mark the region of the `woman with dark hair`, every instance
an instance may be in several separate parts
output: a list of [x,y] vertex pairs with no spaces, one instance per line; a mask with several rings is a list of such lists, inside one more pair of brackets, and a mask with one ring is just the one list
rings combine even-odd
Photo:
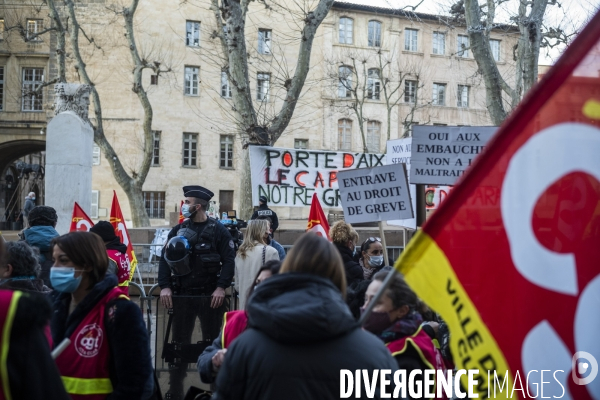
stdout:
[[[218,337],[214,340],[212,345],[207,347],[199,357],[197,365],[201,380],[205,383],[213,383],[220,368],[223,362],[227,349],[233,340],[239,336],[247,328],[247,315],[245,310],[237,310],[225,313],[223,325]],[[258,285],[266,280],[279,273],[282,263],[278,260],[270,260],[263,265],[257,273],[252,285],[248,291],[247,298],[249,299]]]
[[0,267],[0,289],[17,290],[48,294],[52,291],[45,285],[43,280],[39,278],[40,266],[37,256],[33,248],[23,241],[17,242],[8,242],[6,245],[7,261],[5,265]]
[[360,250],[360,256],[359,263],[363,272],[363,278],[366,280],[371,280],[375,273],[379,272],[384,265],[383,246],[379,237],[368,237],[362,244]]
[[340,370],[367,370],[370,376],[377,369],[397,370],[397,365],[381,341],[360,328],[345,303],[346,281],[342,259],[333,244],[313,233],[307,233],[301,236],[287,256],[279,274],[258,285],[247,306],[248,327],[230,346],[218,376],[216,396],[221,400],[236,399],[331,399],[340,397]]
[[54,300],[54,312],[51,325],[54,344],[59,345],[66,337],[72,342],[58,357],[56,361],[67,391],[74,399],[86,395],[91,398],[130,399],[147,399],[152,395],[153,378],[148,335],[139,307],[128,299],[117,286],[117,276],[106,274],[108,259],[104,243],[97,234],[86,232],[72,232],[52,240],[54,264],[50,272],[50,278],[57,294]]
[[[423,305],[418,298],[400,274],[396,274],[392,279],[391,283],[379,300],[364,324],[364,329],[374,334],[382,340],[396,360],[399,368],[405,370],[408,377],[411,371],[417,369],[423,371],[427,369],[435,369],[446,370],[441,354],[434,344],[435,334],[433,327],[428,324],[423,324],[423,316],[416,310]],[[380,289],[389,272],[390,271],[379,271],[374,277],[365,294],[364,310],[369,304]],[[422,372],[420,379],[424,376]]]

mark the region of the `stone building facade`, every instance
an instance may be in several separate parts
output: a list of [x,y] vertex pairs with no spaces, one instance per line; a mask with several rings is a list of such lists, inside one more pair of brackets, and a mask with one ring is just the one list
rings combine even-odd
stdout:
[[[319,28],[313,45],[310,72],[290,125],[274,146],[280,147],[316,149],[385,152],[385,141],[409,135],[412,124],[490,125],[485,105],[485,91],[463,29],[452,27],[437,16],[337,2]],[[136,41],[144,57],[160,64],[162,69],[171,71],[156,75],[146,69],[143,79],[153,107],[155,136],[153,162],[144,187],[147,208],[153,225],[168,224],[169,213],[178,210],[183,184],[205,185],[214,192],[221,211],[238,208],[244,139],[239,135],[218,39],[214,39],[215,17],[208,0],[182,2],[176,6],[154,0],[142,3],[136,14]],[[139,163],[142,135],[143,112],[131,85],[131,58],[124,40],[122,22],[100,1],[90,1],[78,9],[83,27],[95,40],[94,44],[82,44],[89,72],[100,94],[106,135],[126,167],[133,169]],[[293,74],[298,55],[300,24],[288,10],[251,1],[246,27],[250,79],[257,110],[263,122],[277,114],[285,93],[285,80]],[[125,196],[113,177],[108,160],[95,148],[93,174],[92,215],[96,218],[107,218],[114,188],[117,192],[126,219],[130,212]],[[516,40],[516,33],[509,28],[492,32],[492,50],[505,77],[511,73],[510,51]],[[307,218],[308,208],[276,208],[281,218]],[[46,69],[52,64],[51,51],[45,48],[43,61]],[[69,81],[78,82],[77,71],[68,66]],[[358,101],[362,104],[358,113],[352,105]],[[0,66],[9,64],[0,54]]]

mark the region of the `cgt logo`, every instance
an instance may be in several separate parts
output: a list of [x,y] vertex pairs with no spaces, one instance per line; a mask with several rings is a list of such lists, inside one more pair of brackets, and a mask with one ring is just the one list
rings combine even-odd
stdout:
[[596,377],[598,373],[598,363],[596,359],[592,354],[582,351],[578,351],[572,358],[572,378],[576,385],[586,385],[592,382]]

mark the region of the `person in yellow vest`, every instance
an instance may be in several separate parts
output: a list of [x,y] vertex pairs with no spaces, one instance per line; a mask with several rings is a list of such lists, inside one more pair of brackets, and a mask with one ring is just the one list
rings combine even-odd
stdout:
[[112,274],[106,275],[108,263],[106,248],[98,235],[88,232],[72,232],[53,239],[53,254],[54,264],[50,272],[50,279],[56,293],[54,301],[54,312],[51,323],[52,335],[55,347],[68,337],[72,343],[57,357],[56,362],[66,389],[73,399],[148,399],[153,393],[154,386],[148,334],[139,307],[128,299],[117,285],[117,277]]
[[[68,400],[69,397],[64,388],[55,363],[52,359],[48,342],[44,334],[44,329],[51,314],[51,308],[45,297],[41,294],[7,290],[0,290],[0,400]],[[6,265],[6,255],[4,249],[4,240],[0,237],[0,269]]]
[[[423,318],[417,310],[419,299],[400,274],[396,274],[388,288],[373,309],[363,326],[364,329],[374,334],[382,340],[398,363],[398,368],[406,370],[407,378],[413,370],[420,370],[421,374],[417,376],[422,380],[424,369],[439,369],[445,372],[446,368],[441,354],[434,342],[436,335],[433,327],[427,323],[423,323]],[[391,271],[383,271],[376,273],[365,294],[365,303],[361,311],[364,311],[381,287],[387,276]]]

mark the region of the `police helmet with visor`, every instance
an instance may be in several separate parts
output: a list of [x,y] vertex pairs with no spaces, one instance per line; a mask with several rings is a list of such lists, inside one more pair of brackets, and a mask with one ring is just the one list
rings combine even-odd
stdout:
[[188,239],[182,236],[176,236],[171,238],[167,244],[165,249],[164,258],[175,276],[183,276],[188,274],[191,272],[190,263],[190,255],[191,247]]

